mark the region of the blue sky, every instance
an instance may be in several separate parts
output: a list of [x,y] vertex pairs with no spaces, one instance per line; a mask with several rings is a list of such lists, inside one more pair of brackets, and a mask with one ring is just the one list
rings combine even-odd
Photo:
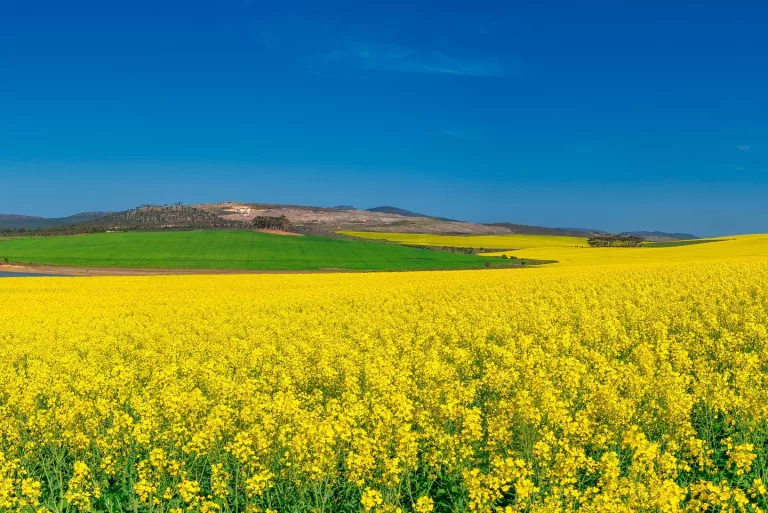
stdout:
[[616,230],[657,229],[711,235],[768,231],[768,6],[763,2],[553,2],[361,2],[157,1],[0,0],[0,212],[53,216],[79,211],[129,208],[139,204],[231,200],[368,207],[387,204],[454,218]]

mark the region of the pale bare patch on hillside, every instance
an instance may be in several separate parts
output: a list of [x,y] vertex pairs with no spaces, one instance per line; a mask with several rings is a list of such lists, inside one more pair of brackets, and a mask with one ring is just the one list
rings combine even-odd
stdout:
[[507,234],[512,233],[508,228],[455,221],[450,221],[426,217],[408,217],[396,214],[355,210],[338,210],[329,208],[286,205],[263,204],[228,202],[220,203],[194,205],[197,207],[231,221],[250,222],[257,216],[274,217],[285,216],[298,231],[309,233],[332,233],[338,231],[392,231],[410,233],[422,233],[480,235]]

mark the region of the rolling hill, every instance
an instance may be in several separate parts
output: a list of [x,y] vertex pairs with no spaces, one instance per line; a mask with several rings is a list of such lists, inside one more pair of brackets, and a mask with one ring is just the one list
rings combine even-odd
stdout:
[[623,232],[622,235],[632,235],[639,236],[651,241],[657,241],[661,242],[679,240],[690,240],[699,239],[699,237],[695,235],[687,233],[672,233],[657,231],[634,231],[630,232]]
[[[37,229],[56,231],[56,227],[72,227],[67,233],[113,230],[135,230],[139,231],[191,229],[228,229],[247,228],[256,217],[287,217],[293,231],[306,234],[331,235],[340,232],[381,232],[447,235],[507,235],[512,234],[587,237],[604,231],[572,228],[553,228],[504,222],[494,223],[475,223],[431,216],[392,206],[382,206],[363,210],[344,205],[332,208],[310,206],[261,203],[229,202],[189,205],[144,206],[124,212],[88,212],[60,218],[47,218],[9,214],[0,214],[0,230]],[[693,234],[650,231],[624,232],[639,235],[653,241],[669,241],[698,238]]]
[[106,231],[148,231],[171,230],[206,229],[243,229],[249,227],[246,223],[222,218],[216,215],[196,207],[178,204],[180,205],[154,206],[148,205],[127,211],[114,213],[104,217],[85,222],[78,225],[87,228],[94,228]]
[[369,212],[374,212],[399,215],[404,217],[419,218],[429,218],[443,221],[454,222],[461,222],[454,219],[430,216],[408,210],[390,206],[381,206],[367,209],[365,210]]
[[538,235],[550,235],[576,237],[588,237],[600,231],[588,231],[580,229],[562,228],[552,228],[540,226],[515,224],[513,223],[490,223],[487,225],[492,226],[507,228],[511,234]]
[[[289,219],[294,230],[302,233],[324,235],[331,235],[339,231],[366,231],[452,234],[456,235],[489,234],[497,234],[510,233],[506,228],[466,222],[456,221],[414,214],[408,216],[388,211],[375,211],[354,209],[349,207],[333,208],[293,205],[253,203],[223,202],[210,204],[199,204],[194,206],[228,220],[244,222],[249,222],[257,216],[277,217],[284,216]],[[389,210],[395,207],[380,207]]]
[[48,228],[78,224],[92,221],[109,215],[112,212],[84,212],[69,216],[57,218],[46,218],[34,216],[29,216],[9,214],[0,214],[0,230],[7,229],[17,230],[20,229],[31,230]]

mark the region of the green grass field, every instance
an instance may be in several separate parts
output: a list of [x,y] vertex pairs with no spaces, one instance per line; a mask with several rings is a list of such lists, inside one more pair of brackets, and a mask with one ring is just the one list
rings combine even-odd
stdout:
[[11,262],[56,265],[106,267],[262,270],[310,270],[333,269],[366,270],[399,270],[480,268],[489,260],[494,265],[504,265],[504,260],[373,242],[310,236],[293,237],[246,231],[200,231],[196,232],[142,232],[106,233],[72,236],[14,238],[0,241],[0,261],[6,259]]

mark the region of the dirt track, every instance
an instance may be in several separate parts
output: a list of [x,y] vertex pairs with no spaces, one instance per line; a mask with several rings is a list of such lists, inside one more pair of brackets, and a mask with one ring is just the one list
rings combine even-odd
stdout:
[[294,236],[299,237],[303,236],[303,234],[281,230],[273,229],[255,229],[256,232],[272,234],[278,235],[289,236]]

